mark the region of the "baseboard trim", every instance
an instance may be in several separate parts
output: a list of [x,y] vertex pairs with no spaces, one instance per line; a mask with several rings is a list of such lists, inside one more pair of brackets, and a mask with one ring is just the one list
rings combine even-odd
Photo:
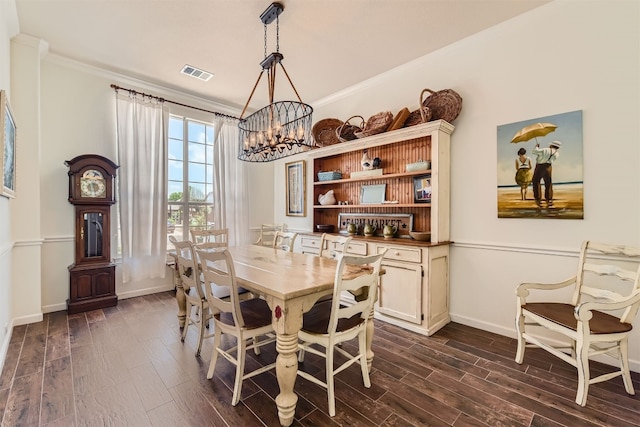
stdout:
[[140,289],[134,291],[126,292],[118,292],[118,299],[126,299],[135,297],[148,295],[156,293],[164,292],[174,290],[174,286],[172,283],[162,286]]

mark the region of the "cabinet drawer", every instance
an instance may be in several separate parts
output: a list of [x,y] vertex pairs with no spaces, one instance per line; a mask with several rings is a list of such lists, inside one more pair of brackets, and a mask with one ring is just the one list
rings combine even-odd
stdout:
[[319,250],[320,246],[320,239],[315,237],[302,236],[301,241],[301,246],[304,248],[314,248]]
[[345,250],[345,252],[352,254],[367,256],[367,244],[363,242],[355,242],[351,241],[348,245],[348,246]]
[[381,245],[377,245],[376,253],[380,253],[386,249],[387,249],[384,259],[404,261],[410,262],[421,263],[422,259],[421,248],[405,247],[391,246]]

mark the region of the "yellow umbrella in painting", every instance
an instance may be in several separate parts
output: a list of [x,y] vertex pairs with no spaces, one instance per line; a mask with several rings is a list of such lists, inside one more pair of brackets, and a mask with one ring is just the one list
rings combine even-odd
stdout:
[[539,136],[544,136],[554,131],[558,127],[551,123],[535,123],[537,124],[530,125],[523,128],[515,134],[510,143],[515,143],[527,141],[533,138],[537,138]]

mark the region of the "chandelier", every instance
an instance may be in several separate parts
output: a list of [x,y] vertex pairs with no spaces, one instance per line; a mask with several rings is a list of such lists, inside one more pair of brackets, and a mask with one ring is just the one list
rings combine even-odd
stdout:
[[[311,133],[312,127],[312,107],[302,101],[286,70],[282,64],[283,56],[279,51],[279,16],[285,7],[279,3],[273,3],[261,14],[260,19],[264,25],[264,59],[260,64],[262,69],[240,116],[239,129],[239,140],[238,159],[251,162],[267,162],[308,150],[316,147]],[[265,71],[268,77],[269,104],[243,119],[244,114]],[[279,64],[299,101],[274,101],[276,70]],[[276,20],[276,52],[267,55],[267,25]]]

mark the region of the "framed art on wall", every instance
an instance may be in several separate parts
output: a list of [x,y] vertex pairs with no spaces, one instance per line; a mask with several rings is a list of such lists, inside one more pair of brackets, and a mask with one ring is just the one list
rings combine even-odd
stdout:
[[578,110],[505,124],[497,126],[497,218],[584,219],[583,143],[583,117],[582,110]]
[[2,182],[1,194],[6,197],[14,197],[15,193],[15,184],[16,136],[17,130],[13,113],[10,107],[7,95],[5,91],[1,89],[0,94],[0,153],[2,153],[2,162],[0,165],[0,178]]
[[414,184],[414,203],[431,203],[431,196],[432,192],[431,187],[431,174],[424,174],[426,175],[417,176],[413,178]]
[[285,179],[286,185],[286,216],[306,216],[306,205],[305,162],[304,160],[294,162],[286,163],[285,168],[286,175]]

